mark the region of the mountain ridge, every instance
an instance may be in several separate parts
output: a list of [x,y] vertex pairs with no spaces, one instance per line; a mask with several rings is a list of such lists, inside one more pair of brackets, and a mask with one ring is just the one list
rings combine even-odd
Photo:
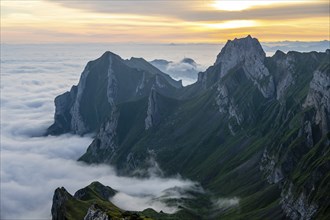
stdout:
[[[126,65],[112,69],[117,80],[108,77],[108,84],[102,87],[109,88],[106,96],[95,105],[104,116],[91,118],[100,120],[90,131],[97,131],[96,137],[86,152],[79,160],[89,163],[107,163],[115,166],[120,174],[130,175],[137,169],[145,169],[149,166],[148,161],[151,156],[157,161],[164,172],[169,175],[178,173],[197,181],[217,195],[232,196],[241,196],[240,211],[232,210],[218,215],[224,218],[247,218],[262,219],[268,216],[279,218],[286,216],[292,219],[310,219],[316,217],[327,219],[329,205],[326,198],[328,186],[324,181],[329,177],[329,128],[330,124],[329,111],[330,90],[329,49],[324,53],[277,52],[271,57],[266,57],[258,40],[250,36],[228,42],[218,55],[214,65],[198,75],[198,81],[194,84],[180,88],[175,87],[160,75],[158,78]],[[78,101],[79,85],[85,81],[83,75],[77,87],[72,87],[72,92],[64,94],[57,102],[54,124],[63,124],[62,132],[84,133],[88,130],[66,125],[69,106]],[[110,72],[106,63],[104,68],[101,63],[100,75]],[[302,170],[308,163],[314,168],[306,173]],[[89,110],[82,117],[86,120],[93,111]],[[316,192],[311,193],[306,189],[311,189],[311,181]],[[257,203],[262,198],[266,201],[263,205]],[[317,158],[317,164],[307,158]],[[50,127],[48,134],[55,134]],[[110,103],[102,108],[102,102]],[[84,92],[92,97],[93,92]],[[62,100],[68,105],[60,105]],[[56,118],[63,120],[56,123]],[[129,74],[125,72],[136,71]]]

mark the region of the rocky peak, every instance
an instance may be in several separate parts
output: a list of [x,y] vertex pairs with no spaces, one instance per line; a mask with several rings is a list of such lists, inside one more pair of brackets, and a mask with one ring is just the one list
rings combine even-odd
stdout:
[[215,65],[220,64],[222,64],[223,67],[221,72],[221,76],[224,76],[227,72],[229,70],[236,65],[241,62],[244,62],[245,59],[252,59],[250,58],[257,59],[263,61],[265,57],[265,53],[262,48],[260,43],[259,42],[256,38],[252,38],[249,34],[247,37],[238,39],[236,38],[233,40],[228,40],[225,46],[223,47],[216,60]]
[[62,188],[57,188],[54,193],[53,200],[52,209],[51,207],[52,219],[55,220],[65,220],[66,218],[65,214],[66,210],[66,209],[65,205],[71,195],[68,193],[64,187],[60,187]]
[[117,59],[121,61],[122,61],[122,58],[116,54],[109,51],[104,52],[103,55],[98,59],[102,60],[104,59],[105,60],[109,60],[110,58],[113,59]]
[[265,98],[273,98],[275,91],[275,87],[273,78],[264,64],[265,57],[265,53],[262,48],[258,40],[249,35],[245,38],[237,39],[235,38],[233,41],[229,40],[223,48],[217,57],[216,61],[214,65],[219,67],[216,78],[218,80],[222,78],[228,74],[232,70],[238,67],[242,67],[246,75],[260,91]]

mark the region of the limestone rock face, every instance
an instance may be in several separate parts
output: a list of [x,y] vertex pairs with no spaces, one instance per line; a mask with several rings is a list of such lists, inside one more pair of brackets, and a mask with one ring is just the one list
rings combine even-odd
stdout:
[[152,89],[148,99],[148,103],[147,116],[145,120],[145,129],[147,130],[157,125],[160,121],[160,114],[159,112],[160,110],[158,105],[157,94],[155,90],[156,89]]
[[109,220],[109,218],[107,214],[97,207],[97,205],[92,205],[88,210],[86,216],[85,215],[84,220]]
[[280,51],[277,51],[273,57],[276,64],[276,70],[277,68],[275,79],[276,77],[276,100],[280,100],[284,97],[285,93],[290,86],[295,84],[294,76],[295,70],[296,72],[295,64],[296,60],[294,55],[292,53],[286,54]]
[[72,87],[71,91],[59,96],[55,99],[55,109],[54,124],[48,129],[46,134],[56,135],[68,132],[81,135],[91,132],[97,132],[102,124],[105,122],[117,104],[130,100],[137,100],[146,97],[150,94],[151,89],[155,86],[161,94],[168,96],[173,96],[176,91],[182,87],[181,81],[175,81],[168,75],[160,71],[142,58],[133,58],[129,60],[123,60],[117,55],[110,52],[105,52],[101,57],[88,63],[81,75],[78,85]]
[[326,64],[325,66],[314,72],[312,82],[311,80],[309,92],[305,102],[304,107],[311,107],[315,108],[316,114],[315,123],[321,125],[322,134],[326,134],[329,129],[330,121],[330,71],[329,64]]
[[113,57],[109,56],[109,64],[107,78],[107,98],[110,105],[113,106],[115,105],[115,102],[117,95],[118,88],[116,76],[114,74],[112,67],[112,58]]
[[76,99],[77,93],[77,87],[73,86],[70,91],[56,97],[54,103],[55,101],[55,116],[54,114],[55,121],[53,125],[48,129],[48,132],[55,135],[60,134],[63,132],[69,132],[71,129],[71,124],[72,116],[70,111],[72,106]]
[[217,91],[218,93],[216,97],[216,102],[219,108],[219,112],[224,114],[228,114],[230,118],[234,118],[235,119],[237,124],[239,125],[242,123],[243,119],[243,117],[238,108],[236,104],[235,106],[235,101],[229,96],[228,91],[225,85],[221,84],[218,84]]
[[88,127],[85,124],[82,118],[80,111],[80,105],[83,93],[86,86],[86,80],[89,73],[88,66],[88,64],[85,70],[84,70],[82,74],[79,82],[77,88],[77,95],[75,100],[70,110],[71,117],[71,124],[70,128],[74,133],[79,134],[83,134],[87,132],[88,131]]
[[292,192],[293,185],[291,183],[289,187],[287,190],[283,190],[281,194],[281,200],[280,202],[282,206],[282,208],[288,217],[293,220],[311,220],[316,212],[318,207],[314,204],[310,204],[307,199],[305,193],[301,193],[296,199]]
[[[98,158],[104,157],[108,158],[106,159],[109,163],[111,160],[112,156],[116,156],[115,155],[117,147],[117,131],[118,121],[120,114],[117,108],[115,106],[112,110],[111,114],[110,119],[106,121],[101,125],[100,129],[95,138],[87,150],[89,152],[91,157],[95,159],[96,162]],[[111,157],[107,157],[107,156],[112,155]]]
[[261,162],[260,169],[265,175],[268,182],[268,183],[273,184],[275,184],[279,182],[284,179],[284,177],[281,168],[277,166],[275,156],[270,156],[266,149],[265,150],[261,159]]
[[231,70],[239,65],[243,67],[244,71],[247,76],[259,89],[265,98],[270,98],[274,95],[275,89],[273,78],[264,64],[265,54],[258,40],[249,36],[241,39],[236,39],[232,41],[228,41],[224,48],[221,51],[216,60],[215,65],[220,65],[221,69],[218,77],[221,78],[225,77]]
[[199,72],[198,75],[197,83],[198,81],[202,86],[202,87],[204,90],[207,89],[207,83],[208,77],[206,76],[208,76],[206,72]]

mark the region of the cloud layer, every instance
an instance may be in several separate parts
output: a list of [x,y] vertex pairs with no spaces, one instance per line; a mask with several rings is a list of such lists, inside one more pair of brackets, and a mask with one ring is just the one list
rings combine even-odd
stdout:
[[160,210],[171,212],[175,211],[176,207],[169,207],[162,201],[155,199],[163,195],[163,191],[170,188],[177,187],[185,189],[192,187],[196,184],[188,180],[184,180],[179,177],[168,178],[152,177],[148,179],[141,179],[122,177],[117,176],[113,168],[106,166],[89,166],[76,162],[77,157],[81,156],[93,139],[89,136],[81,137],[67,134],[59,136],[39,137],[52,122],[54,107],[53,100],[55,96],[69,89],[71,85],[77,83],[80,73],[88,59],[95,58],[94,53],[97,49],[83,55],[78,51],[73,52],[72,48],[57,48],[56,53],[51,46],[5,46],[1,59],[1,190],[1,219],[51,219],[50,212],[53,193],[57,187],[64,186],[71,194],[96,180],[122,192],[113,199],[115,203],[124,208],[141,210],[150,207]]
[[[56,96],[68,90],[72,85],[77,84],[81,72],[87,62],[100,56],[104,51],[109,50],[119,54],[125,59],[131,56],[143,57],[149,61],[160,57],[175,62],[169,67],[174,71],[179,71],[188,67],[179,63],[182,58],[188,55],[194,58],[197,63],[207,66],[212,64],[221,46],[199,44],[195,45],[105,45],[101,44],[83,45],[58,45],[1,45],[1,113],[0,117],[1,135],[1,198],[1,219],[41,219],[51,219],[50,210],[54,189],[63,185],[71,193],[97,180],[122,192],[113,198],[114,202],[123,208],[141,210],[148,207],[152,207],[159,211],[174,212],[176,207],[167,207],[162,199],[178,196],[185,196],[183,192],[188,189],[201,190],[192,182],[179,177],[165,178],[154,177],[147,179],[141,179],[122,177],[117,176],[113,168],[106,166],[89,166],[76,162],[77,158],[83,154],[92,140],[91,136],[80,137],[67,134],[56,137],[39,137],[53,121],[54,107],[53,101]],[[239,204],[239,198],[215,199],[215,209],[225,209]],[[278,44],[270,44],[269,47],[274,50],[279,46],[290,47],[289,42],[282,42]],[[301,47],[307,44],[298,44],[294,45]]]

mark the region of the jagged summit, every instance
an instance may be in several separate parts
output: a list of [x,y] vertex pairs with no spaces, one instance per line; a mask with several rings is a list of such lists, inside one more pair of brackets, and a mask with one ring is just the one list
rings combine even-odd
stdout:
[[264,63],[266,56],[259,42],[256,38],[252,38],[250,35],[245,38],[237,39],[235,38],[233,41],[229,40],[223,48],[217,57],[215,64],[206,71],[199,74],[198,82],[201,83],[204,89],[211,87],[222,80],[226,75],[239,70],[243,74],[257,86],[260,91],[265,98],[274,98],[275,88],[274,81],[267,68]]
[[156,68],[142,58],[132,58],[129,60],[124,60],[119,56],[109,51],[107,51],[99,58],[88,63],[81,75],[79,82],[77,86],[73,86],[71,90],[59,96],[55,100],[56,111],[55,114],[55,121],[53,125],[49,127],[46,134],[57,135],[66,132],[70,132],[81,135],[90,132],[97,132],[104,120],[112,115],[114,106],[119,103],[140,99],[148,96],[152,87],[154,87],[162,94],[169,96],[173,96],[177,89],[182,88],[182,81],[176,81],[166,74]]
[[115,56],[119,57],[120,56],[110,51],[105,51],[101,57]]
[[222,65],[221,76],[224,76],[228,70],[239,63],[252,59],[263,61],[265,57],[265,53],[261,45],[257,39],[253,38],[249,35],[247,37],[238,39],[236,38],[233,40],[229,40],[218,55],[216,60],[215,65],[221,64]]
[[118,55],[110,51],[107,51],[103,53],[100,57],[95,60],[96,61],[109,61],[107,60],[112,59],[120,62],[124,60]]

